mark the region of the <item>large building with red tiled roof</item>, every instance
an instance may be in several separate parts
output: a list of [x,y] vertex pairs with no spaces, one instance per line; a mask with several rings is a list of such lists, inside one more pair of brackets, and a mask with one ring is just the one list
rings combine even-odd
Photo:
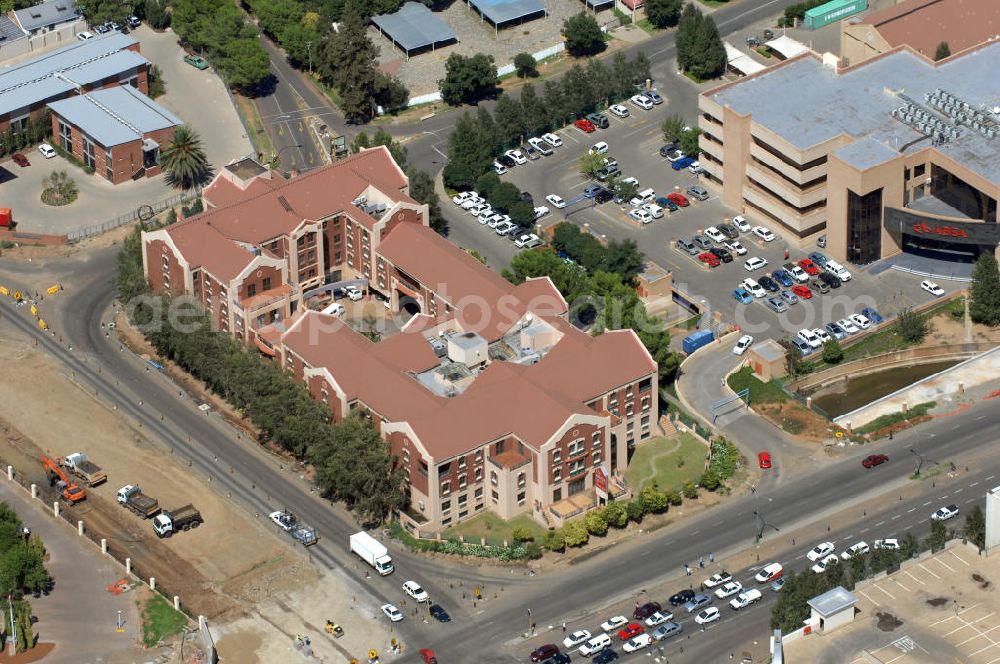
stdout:
[[[382,147],[286,181],[250,160],[229,165],[205,191],[206,213],[144,236],[144,266],[153,290],[194,296],[218,319],[220,328],[255,344],[307,385],[313,397],[327,405],[336,423],[355,410],[367,415],[400,461],[410,484],[412,506],[397,516],[411,532],[434,533],[487,510],[506,518],[528,513],[544,524],[552,525],[629,491],[622,478],[630,446],[654,434],[658,409],[656,364],[632,330],[611,331],[595,337],[567,322],[568,305],[548,277],[513,285],[429,228],[427,208],[408,198],[408,181]],[[351,327],[343,318],[306,308],[302,296],[345,282],[363,283],[401,320],[412,314],[400,330],[376,342]]]

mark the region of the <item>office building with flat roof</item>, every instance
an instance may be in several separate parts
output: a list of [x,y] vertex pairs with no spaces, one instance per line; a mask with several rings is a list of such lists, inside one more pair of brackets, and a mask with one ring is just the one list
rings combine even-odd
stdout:
[[828,236],[827,252],[836,259],[865,264],[903,252],[946,261],[971,262],[983,251],[996,252],[1000,236],[996,202],[1000,195],[1000,75],[1000,42],[991,42],[937,63],[903,45],[854,67],[840,68],[835,56],[806,53],[756,74],[700,94],[701,161],[709,183],[720,188],[724,203],[777,230],[792,245],[811,246],[824,233]]

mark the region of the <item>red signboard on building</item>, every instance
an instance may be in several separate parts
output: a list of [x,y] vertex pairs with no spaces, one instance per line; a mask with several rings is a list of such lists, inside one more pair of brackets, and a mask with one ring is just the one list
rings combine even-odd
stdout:
[[969,237],[965,229],[953,226],[939,226],[941,225],[932,226],[924,222],[918,222],[913,225],[913,230],[915,234],[924,234],[964,238]]
[[594,486],[596,490],[607,494],[607,490],[608,478],[606,473],[602,467],[596,467],[593,472],[593,476]]

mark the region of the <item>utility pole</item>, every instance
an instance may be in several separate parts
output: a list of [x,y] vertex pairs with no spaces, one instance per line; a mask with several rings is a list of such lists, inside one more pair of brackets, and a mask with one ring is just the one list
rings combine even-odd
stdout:
[[12,598],[11,594],[8,594],[8,612],[10,619],[9,655],[13,657],[16,653],[16,629],[12,604]]
[[311,41],[307,41],[307,46],[309,66],[309,70],[310,76],[312,73],[312,67],[311,50],[311,46],[312,42]]

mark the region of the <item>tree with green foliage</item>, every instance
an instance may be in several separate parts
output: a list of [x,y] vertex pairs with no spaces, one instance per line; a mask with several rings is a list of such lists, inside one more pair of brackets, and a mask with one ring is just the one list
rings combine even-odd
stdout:
[[148,81],[149,97],[155,99],[166,93],[165,82],[163,78],[162,73],[158,65],[153,65],[147,77]]
[[930,325],[926,317],[915,312],[909,307],[904,307],[897,315],[894,326],[896,333],[900,335],[903,339],[911,343],[918,343],[924,339],[930,330]]
[[370,137],[367,133],[363,131],[358,133],[352,141],[350,147],[352,152],[356,153],[366,149],[379,146],[383,146],[387,147],[395,163],[402,169],[406,170],[407,166],[408,154],[407,148],[397,141],[384,128],[379,127],[374,135]]
[[[136,12],[141,3],[136,0],[77,0],[76,5],[78,11],[87,18],[88,23],[92,26],[103,24],[109,21],[115,21],[120,25],[124,25],[128,17]],[[38,4],[37,2],[28,2],[26,6]],[[0,9],[4,8],[4,4],[0,2]]]
[[221,69],[224,74],[224,81],[234,89],[249,95],[257,95],[257,89],[270,75],[270,58],[257,41],[249,39],[236,39],[226,43],[221,62]]
[[519,200],[508,209],[508,213],[512,221],[520,226],[528,226],[534,223],[535,219],[534,210],[533,206],[528,201]]
[[490,111],[484,106],[479,106],[477,111],[476,120],[480,134],[480,140],[494,147],[493,153],[498,154],[501,141],[496,123]]
[[449,231],[448,222],[443,216],[438,195],[435,190],[433,180],[429,174],[422,170],[411,167],[407,172],[409,178],[410,196],[419,203],[428,205],[428,214],[430,227],[442,236],[447,236]]
[[605,536],[608,530],[608,525],[600,511],[594,510],[590,510],[585,516],[583,520],[589,534],[599,536]]
[[476,179],[475,188],[479,194],[488,200],[495,188],[499,187],[502,181],[496,173],[492,171],[488,171]]
[[680,149],[685,155],[697,158],[701,152],[700,147],[699,137],[702,133],[700,128],[692,127],[682,131],[680,135]]
[[926,541],[925,546],[933,551],[937,551],[943,548],[948,538],[948,531],[944,522],[937,519],[931,519],[931,531]]
[[367,17],[363,16],[358,2],[349,1],[346,5],[338,30],[329,36],[319,53],[318,68],[323,79],[338,91],[342,101],[342,110],[349,122],[365,123],[374,116],[376,103],[375,96],[379,79],[377,73],[377,49],[367,34]]
[[562,531],[564,542],[567,547],[579,547],[585,545],[589,540],[589,533],[583,519],[574,519],[565,524]]
[[868,556],[865,554],[856,554],[850,558],[849,564],[850,568],[851,588],[861,581],[867,578],[868,574],[867,567],[867,562]]
[[165,5],[163,0],[145,0],[143,7],[144,7],[145,20],[150,27],[155,30],[163,30],[171,25],[171,14],[166,12]]
[[713,18],[705,15],[691,3],[687,3],[679,20],[676,41],[678,62],[682,69],[699,79],[707,79],[719,76],[725,71],[726,61],[725,49]]
[[684,0],[646,0],[644,6],[647,18],[655,27],[662,28],[676,27],[680,19],[682,9],[684,5]]
[[506,182],[502,182],[491,189],[487,198],[487,202],[495,209],[503,213],[508,213],[511,208],[520,200],[520,191],[514,183]]
[[577,14],[566,19],[563,24],[562,33],[565,40],[566,49],[572,56],[588,56],[597,54],[606,49],[605,36],[596,20],[591,14],[582,11]]
[[541,99],[538,97],[535,85],[528,83],[522,87],[519,99],[524,120],[526,133],[532,135],[536,135],[545,131],[549,128],[546,111]]
[[920,543],[916,536],[911,532],[907,532],[899,542],[900,547],[899,551],[901,559],[906,560],[916,557],[920,550]]
[[669,143],[676,141],[679,143],[682,134],[687,125],[683,117],[678,114],[671,114],[666,117],[661,124],[661,130],[665,141]]
[[629,521],[636,523],[640,523],[644,517],[645,511],[644,507],[641,501],[637,500],[632,500],[626,504],[626,511]]
[[679,506],[683,503],[683,498],[679,491],[675,489],[668,489],[665,494],[669,505],[672,506]]
[[970,291],[969,311],[973,322],[984,324],[993,327],[1000,326],[1000,268],[996,259],[992,252],[984,251],[980,255],[973,269]]
[[493,56],[480,53],[468,57],[454,51],[445,62],[446,76],[438,82],[443,101],[450,105],[471,104],[495,95],[499,81]]
[[381,71],[376,70],[375,75],[374,98],[377,105],[388,112],[406,108],[409,101],[409,90],[398,78],[390,76]]
[[543,86],[543,106],[545,110],[548,124],[552,126],[560,126],[564,124],[566,119],[576,112],[568,107],[566,99],[561,85],[556,81],[550,79],[546,81]]
[[546,550],[557,552],[561,552],[565,550],[566,544],[562,531],[556,530],[549,530],[546,534],[543,540],[543,545]]
[[934,60],[938,61],[948,57],[951,55],[950,47],[947,41],[943,41],[938,44],[935,51]]
[[964,537],[974,544],[981,550],[985,549],[985,517],[982,509],[978,504],[973,506],[966,516],[963,532]]
[[471,189],[479,176],[489,171],[494,159],[494,145],[484,141],[478,124],[469,113],[465,112],[457,121],[448,141],[448,162],[443,171],[445,185],[453,189],[464,190]]
[[205,183],[211,175],[211,168],[208,163],[200,138],[196,132],[184,124],[175,129],[169,143],[162,150],[160,159],[168,184],[187,190]]
[[580,172],[589,177],[595,178],[597,173],[605,167],[604,163],[606,158],[603,154],[588,151],[581,154],[578,159],[579,167]]
[[828,364],[838,364],[844,359],[844,350],[837,339],[831,338],[829,341],[825,342],[823,346],[822,357],[823,361]]
[[513,64],[517,73],[520,78],[534,77],[538,75],[536,59],[530,53],[521,52],[514,56]]
[[618,501],[610,501],[603,509],[601,513],[604,520],[609,526],[616,528],[624,528],[629,521],[629,517],[626,503]]
[[523,109],[520,103],[508,94],[502,94],[497,101],[493,114],[495,122],[498,141],[502,146],[514,146],[518,145],[525,132],[525,119],[523,115]]
[[678,66],[684,70],[691,61],[696,49],[696,43],[699,26],[703,16],[693,2],[686,2],[683,7],[678,23],[675,38],[675,44]]
[[638,191],[638,187],[634,184],[630,182],[625,182],[617,178],[613,178],[609,183],[615,201],[629,201],[637,195]]
[[664,512],[668,509],[668,501],[665,493],[655,486],[649,485],[640,490],[638,498],[642,505],[645,513],[650,514],[656,514]]
[[777,342],[783,347],[785,354],[785,367],[787,374],[794,377],[800,375],[803,371],[805,362],[801,354],[796,347],[792,344],[791,339],[786,337]]
[[618,275],[623,284],[631,284],[634,278],[645,265],[645,256],[639,249],[635,240],[626,239],[624,240],[610,240],[605,250],[605,255],[601,265],[601,269]]

